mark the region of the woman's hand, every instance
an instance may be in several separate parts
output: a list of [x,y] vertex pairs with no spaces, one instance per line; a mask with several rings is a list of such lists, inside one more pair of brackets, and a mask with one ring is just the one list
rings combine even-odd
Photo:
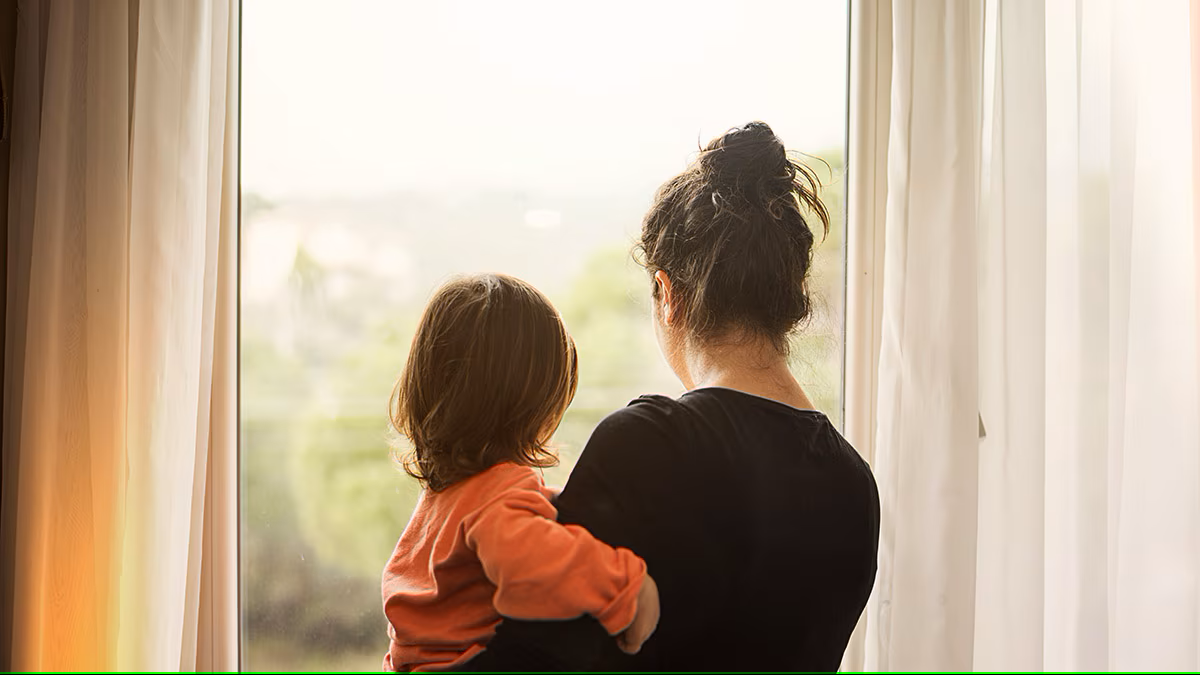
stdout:
[[654,632],[658,624],[660,613],[659,596],[657,586],[652,577],[647,573],[641,586],[637,600],[637,612],[630,626],[616,637],[618,645],[622,651],[628,654],[636,654],[641,648],[643,644]]

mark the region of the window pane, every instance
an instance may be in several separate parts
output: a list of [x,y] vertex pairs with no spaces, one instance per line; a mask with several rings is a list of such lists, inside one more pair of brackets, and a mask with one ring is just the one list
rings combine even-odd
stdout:
[[453,273],[501,270],[541,287],[561,309],[579,347],[580,389],[556,437],[563,463],[547,473],[547,482],[563,484],[591,429],[604,415],[643,393],[681,394],[681,386],[661,360],[649,325],[648,280],[628,254],[655,188],[693,159],[699,142],[755,118],[769,122],[790,148],[814,155],[835,223],[816,253],[812,288],[820,310],[793,345],[793,366],[819,408],[840,421],[843,294],[842,145],[845,130],[846,4],[824,0],[727,3],[616,1],[600,5],[546,1],[407,3],[381,1],[246,0],[243,7],[242,178],[242,557],[243,667],[254,670],[371,670],[379,668],[388,643],[379,590],[380,572],[410,515],[419,488],[389,458],[386,404],[423,304],[437,285]]

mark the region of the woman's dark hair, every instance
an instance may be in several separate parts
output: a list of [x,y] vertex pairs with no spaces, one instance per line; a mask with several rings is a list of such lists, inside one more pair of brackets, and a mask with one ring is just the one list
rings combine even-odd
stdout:
[[[811,262],[814,237],[804,213],[814,214],[828,233],[830,215],[816,193],[821,184],[810,168],[789,158],[781,141],[766,123],[752,122],[712,140],[688,169],[661,186],[644,221],[638,248],[639,260],[652,275],[662,269],[670,277],[673,298],[688,334],[704,341],[748,333],[770,339],[782,351],[786,350],[788,335],[811,313],[806,281]],[[659,299],[658,285],[653,286],[654,299]]]
[[402,459],[405,470],[435,492],[505,461],[536,467],[554,466],[558,458],[545,444],[573,398],[577,385],[577,356],[575,346],[554,306],[536,289],[522,280],[503,275],[489,274],[454,279],[436,291],[421,319],[406,364],[394,390],[389,409],[392,428],[409,439],[411,447]]

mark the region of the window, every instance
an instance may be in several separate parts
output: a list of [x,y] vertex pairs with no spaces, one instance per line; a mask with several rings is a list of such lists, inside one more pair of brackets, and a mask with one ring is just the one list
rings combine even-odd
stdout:
[[650,327],[647,279],[628,252],[656,187],[685,166],[700,143],[732,126],[759,118],[770,123],[791,148],[815,155],[835,225],[817,251],[812,285],[820,310],[792,349],[796,371],[820,409],[840,421],[844,269],[841,166],[846,114],[846,3],[783,0],[744,3],[615,1],[598,5],[546,1],[403,3],[387,1],[246,0],[243,10],[242,172],[241,543],[243,666],[254,670],[374,670],[388,646],[379,590],[380,572],[411,512],[419,488],[389,458],[386,403],[423,304],[435,286],[454,272],[504,271],[541,287],[561,309],[579,347],[580,389],[556,437],[563,463],[547,473],[547,482],[564,482],[591,429],[604,415],[643,393],[679,394],[682,388],[661,360]]

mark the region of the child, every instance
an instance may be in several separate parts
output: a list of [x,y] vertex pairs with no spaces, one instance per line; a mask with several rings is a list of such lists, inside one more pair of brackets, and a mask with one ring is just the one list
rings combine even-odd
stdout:
[[542,294],[525,282],[503,275],[480,275],[453,280],[438,290],[425,311],[391,402],[391,425],[412,443],[404,467],[425,486],[414,512],[384,571],[382,589],[391,642],[384,669],[400,671],[453,669],[484,650],[502,616],[523,619],[571,619],[586,613],[595,617],[629,654],[636,652],[657,626],[659,611],[657,589],[642,560],[627,549],[609,547],[578,526],[557,524],[551,493],[535,469],[555,464],[556,458],[546,445],[574,395],[577,383],[576,349],[556,310]]

